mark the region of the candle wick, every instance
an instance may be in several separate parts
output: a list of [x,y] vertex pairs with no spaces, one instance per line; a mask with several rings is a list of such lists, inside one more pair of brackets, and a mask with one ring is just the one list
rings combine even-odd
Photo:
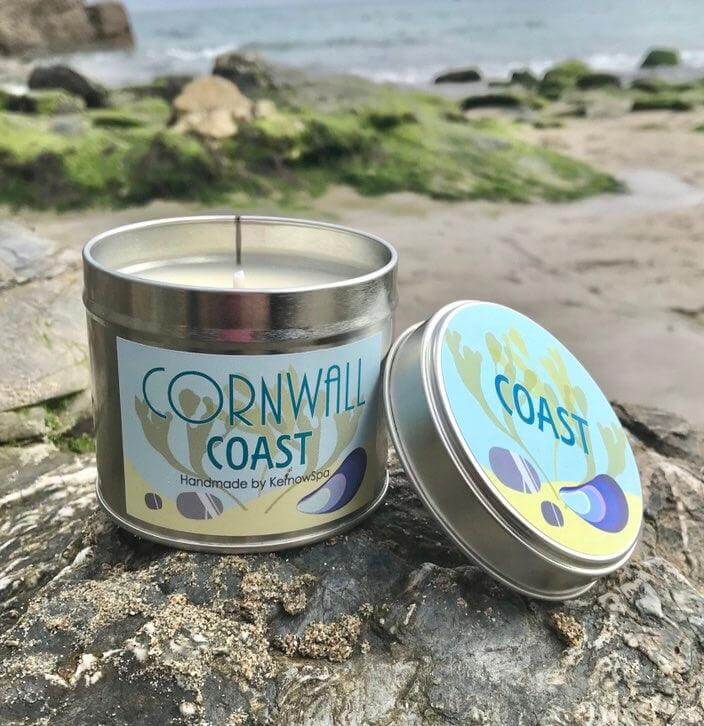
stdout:
[[241,223],[240,215],[235,215],[235,248],[236,266],[233,275],[233,287],[237,288],[241,288],[245,286],[245,274],[241,264],[242,260],[242,246]]
[[235,220],[235,243],[236,263],[239,268],[241,266],[242,248],[241,223],[240,215],[236,215]]

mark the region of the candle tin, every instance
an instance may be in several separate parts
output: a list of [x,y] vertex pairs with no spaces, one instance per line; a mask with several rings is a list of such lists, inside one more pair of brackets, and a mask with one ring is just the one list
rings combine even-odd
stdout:
[[[298,546],[330,536],[355,525],[380,503],[387,487],[387,444],[381,404],[381,367],[391,344],[393,310],[396,303],[396,252],[378,237],[333,225],[298,220],[247,216],[212,216],[161,220],[122,227],[96,237],[84,247],[84,301],[87,312],[96,430],[99,503],[114,520],[135,534],[170,545],[192,549],[247,552]],[[144,279],[130,272],[153,262],[220,260],[229,266],[237,253],[245,270],[250,255],[272,268],[303,270],[323,263],[327,269],[357,270],[354,275],[323,284],[237,289],[214,288]]]
[[521,314],[497,304],[468,301],[449,304],[423,323],[406,330],[389,352],[384,381],[384,397],[390,430],[400,458],[419,495],[444,530],[467,555],[502,582],[523,593],[544,599],[560,600],[580,595],[606,574],[624,564],[636,546],[642,522],[643,501],[638,470],[624,430],[604,394],[576,358],[545,329]]

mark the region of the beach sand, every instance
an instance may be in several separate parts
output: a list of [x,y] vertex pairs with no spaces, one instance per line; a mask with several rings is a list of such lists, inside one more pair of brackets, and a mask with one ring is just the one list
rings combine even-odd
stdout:
[[[535,318],[562,339],[586,365],[611,399],[659,407],[682,415],[694,424],[704,424],[702,388],[704,361],[704,134],[692,130],[704,121],[704,111],[685,113],[654,112],[599,119],[566,119],[563,127],[541,130],[525,127],[526,138],[582,159],[626,182],[629,192],[563,204],[538,203],[526,205],[480,202],[446,203],[406,193],[365,199],[347,188],[335,188],[294,214],[325,219],[375,232],[392,242],[400,253],[400,302],[397,314],[397,330],[426,317],[449,300],[464,299],[492,300],[515,308]],[[14,216],[40,233],[79,248],[92,235],[116,225],[149,218],[232,209],[211,209],[175,202],[157,202],[146,207],[61,214],[26,212]],[[252,212],[291,213],[265,203]]]

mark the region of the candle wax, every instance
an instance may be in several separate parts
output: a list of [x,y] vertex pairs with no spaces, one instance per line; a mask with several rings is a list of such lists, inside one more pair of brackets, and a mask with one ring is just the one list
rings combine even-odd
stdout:
[[142,279],[188,287],[204,287],[222,289],[248,289],[265,288],[269,289],[298,288],[328,284],[360,276],[365,270],[346,265],[315,263],[309,260],[298,260],[296,264],[287,259],[257,257],[244,260],[241,266],[237,266],[231,259],[186,259],[148,262],[123,268],[122,271]]

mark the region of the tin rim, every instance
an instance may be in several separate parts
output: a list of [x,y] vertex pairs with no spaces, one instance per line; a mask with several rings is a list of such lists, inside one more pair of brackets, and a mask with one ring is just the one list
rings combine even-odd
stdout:
[[[398,261],[398,256],[394,247],[382,238],[360,230],[330,223],[293,218],[269,216],[227,214],[225,215],[197,215],[157,219],[124,225],[108,230],[92,238],[85,244],[82,254],[86,265],[118,280],[156,288],[179,289],[223,295],[264,294],[272,295],[308,292],[354,286],[380,279],[395,269]],[[130,273],[126,273],[99,262],[93,254],[93,248],[106,240],[120,235],[151,228],[205,223],[234,222],[238,220],[250,224],[288,225],[297,227],[321,229],[348,235],[373,242],[383,248],[388,255],[388,261],[382,266],[365,274],[333,282],[305,286],[285,287],[249,287],[245,289],[227,289],[196,285],[183,285],[144,279]]]

